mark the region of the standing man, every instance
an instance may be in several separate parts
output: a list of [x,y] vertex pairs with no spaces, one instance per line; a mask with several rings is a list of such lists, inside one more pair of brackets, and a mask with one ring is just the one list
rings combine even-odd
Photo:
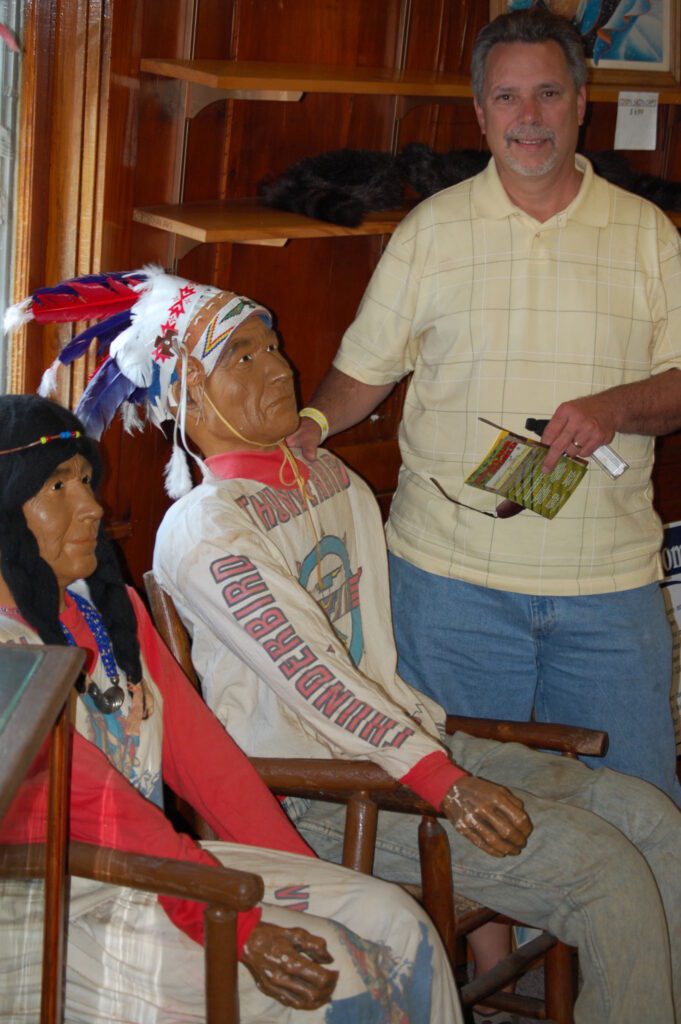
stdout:
[[[600,179],[575,148],[586,105],[586,68],[579,34],[568,21],[539,9],[501,15],[481,31],[474,47],[472,73],[475,112],[493,156],[484,172],[426,200],[399,225],[381,259],[331,369],[314,397],[311,413],[290,440],[308,452],[325,432],[340,432],[367,416],[403,377],[411,373],[399,436],[403,464],[388,523],[394,624],[402,677],[457,713],[566,722],[606,729],[610,736],[609,766],[648,779],[681,803],[670,709],[671,635],[659,586],[662,527],[652,505],[651,474],[655,436],[681,427],[681,249],[676,229],[656,207]],[[563,452],[586,457],[611,440],[631,468],[615,481],[593,463],[568,505],[551,522],[526,511],[512,519],[497,519],[448,501],[431,481],[434,477],[451,497],[489,514],[495,499],[463,484],[495,436],[480,417],[522,432],[527,416],[546,417],[547,472]]]

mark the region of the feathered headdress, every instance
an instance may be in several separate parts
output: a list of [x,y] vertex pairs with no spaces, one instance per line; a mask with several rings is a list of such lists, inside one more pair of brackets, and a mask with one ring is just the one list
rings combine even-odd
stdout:
[[120,406],[126,431],[142,425],[136,407],[145,406],[147,416],[157,426],[169,419],[175,419],[173,452],[165,474],[166,491],[175,499],[191,489],[191,479],[185,456],[177,441],[181,438],[185,448],[186,373],[182,373],[178,402],[173,401],[171,385],[178,380],[177,361],[192,355],[203,363],[207,376],[212,372],[224,347],[236,328],[252,315],[258,315],[271,327],[270,311],[247,298],[167,274],[159,267],[147,266],[140,270],[87,276],[71,279],[51,288],[40,288],[25,300],[7,310],[3,326],[10,332],[32,319],[40,323],[96,321],[67,343],[43,377],[38,393],[47,396],[55,389],[58,366],[67,365],[85,354],[93,340],[97,340],[97,358],[102,360],[88,383],[76,411],[90,436],[99,437]]

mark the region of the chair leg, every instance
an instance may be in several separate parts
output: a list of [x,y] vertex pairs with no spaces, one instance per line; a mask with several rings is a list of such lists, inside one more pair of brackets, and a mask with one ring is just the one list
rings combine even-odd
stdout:
[[342,860],[344,866],[366,874],[372,874],[378,817],[378,808],[366,791],[360,791],[347,801],[346,822]]
[[453,969],[455,968],[457,952],[455,908],[452,878],[450,845],[446,832],[440,823],[434,817],[423,815],[418,830],[422,886],[422,898],[423,906],[438,930]]
[[545,976],[545,1000],[547,1017],[559,1024],[573,1024],[573,1008],[576,995],[576,952],[574,948],[558,941],[553,948],[547,951],[544,962]]
[[206,1000],[206,1024],[239,1024],[239,1005],[237,971],[236,912],[218,906],[208,905],[205,914]]

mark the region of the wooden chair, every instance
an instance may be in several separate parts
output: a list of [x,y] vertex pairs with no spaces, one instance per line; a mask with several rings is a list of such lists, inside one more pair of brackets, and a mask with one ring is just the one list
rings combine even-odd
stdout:
[[[463,1007],[469,1007],[484,1001],[486,1005],[521,1015],[563,1024],[572,1024],[576,984],[576,952],[546,932],[524,945],[486,973],[468,982],[466,936],[487,921],[507,921],[498,913],[453,892],[449,840],[433,808],[372,763],[325,759],[251,758],[252,762],[269,788],[276,794],[345,803],[346,815],[342,864],[350,868],[371,874],[379,809],[420,815],[419,842],[421,865],[421,887],[406,886],[422,903],[439,931],[456,975]],[[537,723],[521,723],[450,715],[447,719],[447,732],[464,731],[475,736],[506,742],[513,741],[574,757],[578,755],[601,756],[607,748],[607,733],[577,727]],[[156,628],[192,684],[200,691],[200,685],[192,663],[190,638],[169,595],[164,592],[150,571],[143,577]],[[544,999],[499,991],[537,964],[544,957],[545,986]],[[194,817],[193,824],[198,835],[210,838],[203,823]]]
[[[217,866],[211,866],[133,854],[77,842],[69,842],[67,871],[69,875],[208,903],[205,913],[206,1024],[239,1024],[237,972],[236,913],[254,907],[263,897],[263,881],[258,875]],[[44,877],[46,864],[45,845],[33,844],[29,846],[0,846],[0,877],[25,878]]]

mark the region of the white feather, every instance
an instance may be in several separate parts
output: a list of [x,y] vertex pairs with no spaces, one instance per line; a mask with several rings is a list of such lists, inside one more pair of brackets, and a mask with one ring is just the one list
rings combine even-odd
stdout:
[[6,310],[3,323],[4,330],[7,334],[13,332],[24,324],[29,322],[34,319],[33,312],[31,306],[33,297],[29,297],[11,306]]
[[137,325],[133,324],[120,333],[110,347],[110,354],[115,360],[122,373],[138,387],[148,387],[152,378],[152,357],[153,346],[146,345],[144,336]]
[[171,498],[176,499],[181,497],[189,492],[193,486],[188,464],[184,451],[174,444],[171,457],[164,470],[165,484],[166,491]]
[[152,379],[152,355],[158,339],[162,333],[161,328],[168,318],[168,312],[177,295],[180,286],[185,284],[184,280],[166,274],[158,267],[145,267],[145,273],[151,273],[151,277],[140,286],[140,297],[131,310],[131,325],[122,332],[111,345],[110,354],[116,361],[123,374],[140,387],[148,387]]
[[53,363],[46,369],[42,376],[38,390],[38,394],[43,397],[49,397],[54,394],[57,389],[57,381],[58,369],[61,364],[57,358]]
[[123,402],[120,411],[124,429],[127,434],[132,434],[137,430],[142,430],[145,425],[139,414],[137,406],[132,402]]
[[143,266],[143,271],[147,276],[148,280],[162,274],[165,274],[165,271],[163,267],[157,264],[150,263]]

